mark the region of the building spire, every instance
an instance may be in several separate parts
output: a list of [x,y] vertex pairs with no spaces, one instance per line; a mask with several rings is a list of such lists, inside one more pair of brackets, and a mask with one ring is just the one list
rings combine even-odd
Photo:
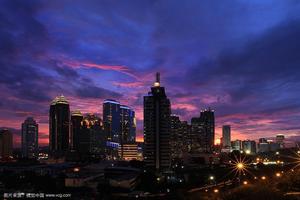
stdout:
[[156,74],[156,82],[160,83],[160,73],[158,71]]
[[154,84],[154,87],[160,87],[160,74],[158,71],[156,74],[156,80]]

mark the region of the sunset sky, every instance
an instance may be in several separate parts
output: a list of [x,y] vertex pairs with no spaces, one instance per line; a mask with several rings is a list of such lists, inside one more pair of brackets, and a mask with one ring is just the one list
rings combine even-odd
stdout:
[[64,0],[38,1],[0,0],[0,92],[1,96],[0,107],[0,127],[12,128],[15,134],[15,145],[20,143],[19,131],[21,124],[27,116],[33,116],[40,125],[40,142],[46,145],[48,141],[48,114],[50,101],[58,95],[63,94],[70,101],[71,110],[78,109],[85,113],[102,113],[102,101],[107,98],[115,99],[135,109],[138,125],[138,139],[142,137],[143,96],[147,94],[154,80],[154,75],[157,71],[161,73],[161,84],[166,87],[166,92],[172,103],[172,112],[189,121],[191,117],[199,115],[201,109],[209,107],[215,110],[217,139],[221,135],[221,125],[228,124],[232,126],[233,139],[256,139],[260,137],[271,137],[280,133],[290,136],[300,135],[300,1],[292,0],[273,1],[263,0],[193,1],[159,0],[105,0]]

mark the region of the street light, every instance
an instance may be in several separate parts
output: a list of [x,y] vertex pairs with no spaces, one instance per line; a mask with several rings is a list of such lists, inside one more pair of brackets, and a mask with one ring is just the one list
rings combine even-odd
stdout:
[[240,163],[237,163],[236,168],[239,170],[243,170],[245,166],[244,165],[242,162],[238,162]]
[[266,177],[264,176],[261,177],[262,180],[266,180]]
[[214,180],[214,176],[210,176],[209,178],[210,180]]
[[218,193],[220,191],[218,189],[214,189],[214,193]]
[[276,177],[281,177],[281,173],[276,173]]
[[246,185],[249,183],[246,181],[244,181],[243,184]]

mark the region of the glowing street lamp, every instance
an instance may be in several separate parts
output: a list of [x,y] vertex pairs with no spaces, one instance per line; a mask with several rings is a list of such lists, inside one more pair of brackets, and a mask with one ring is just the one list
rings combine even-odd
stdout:
[[218,189],[214,189],[214,193],[218,193],[220,191]]
[[244,181],[243,184],[246,185],[249,183],[246,181]]
[[281,173],[276,173],[276,177],[281,177]]
[[215,179],[214,176],[210,176],[209,179],[210,180],[214,180]]
[[261,177],[262,180],[266,180],[266,177],[264,176]]
[[240,162],[236,164],[236,168],[239,170],[243,170],[245,167],[244,163]]

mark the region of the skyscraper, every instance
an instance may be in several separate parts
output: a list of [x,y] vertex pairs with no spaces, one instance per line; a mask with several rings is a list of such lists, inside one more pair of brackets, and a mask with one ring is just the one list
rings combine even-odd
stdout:
[[21,140],[22,148],[22,156],[26,158],[37,158],[38,156],[38,125],[35,120],[31,117],[28,117],[22,124],[22,136]]
[[132,109],[125,105],[121,105],[120,108],[120,128],[121,140],[126,143],[127,142],[135,142],[136,132],[136,128],[135,113]]
[[181,122],[179,118],[179,116],[175,115],[171,115],[170,120],[170,142],[171,158],[176,158],[180,157],[181,153],[182,141],[182,137]]
[[196,117],[192,118],[191,122],[192,128],[191,138],[192,146],[192,151],[201,152],[211,152],[213,151],[215,135],[215,126],[214,111],[209,108],[210,109],[204,109],[206,110],[200,112],[200,117]]
[[224,125],[222,128],[222,147],[226,149],[230,149],[231,147],[231,127],[228,125]]
[[104,101],[103,106],[103,117],[104,129],[107,140],[115,142],[119,142],[120,130],[120,103],[117,101],[109,99],[108,99]]
[[135,142],[136,129],[135,118],[135,113],[132,109],[127,106],[123,105],[121,105],[120,108],[120,133],[119,142],[120,144],[118,153],[120,158],[123,159],[124,159],[124,146],[126,146]]
[[170,116],[171,112],[170,101],[167,97],[165,92],[165,88],[160,86],[160,76],[158,72],[156,75],[156,81],[147,96],[144,96],[144,159],[146,167],[150,168],[159,172],[169,167],[170,165],[170,147],[169,143],[170,137]]
[[83,116],[79,110],[75,110],[77,111],[73,111],[71,115],[71,133],[70,140],[71,144],[70,145],[71,149],[78,150],[80,139],[80,134],[82,127]]
[[69,148],[70,124],[70,113],[69,104],[65,97],[62,95],[60,96],[55,98],[52,102],[50,106],[49,119],[49,150],[50,156],[59,157],[63,157]]
[[13,156],[13,135],[10,130],[4,129],[2,130],[0,130],[0,159],[5,159],[9,158]]

